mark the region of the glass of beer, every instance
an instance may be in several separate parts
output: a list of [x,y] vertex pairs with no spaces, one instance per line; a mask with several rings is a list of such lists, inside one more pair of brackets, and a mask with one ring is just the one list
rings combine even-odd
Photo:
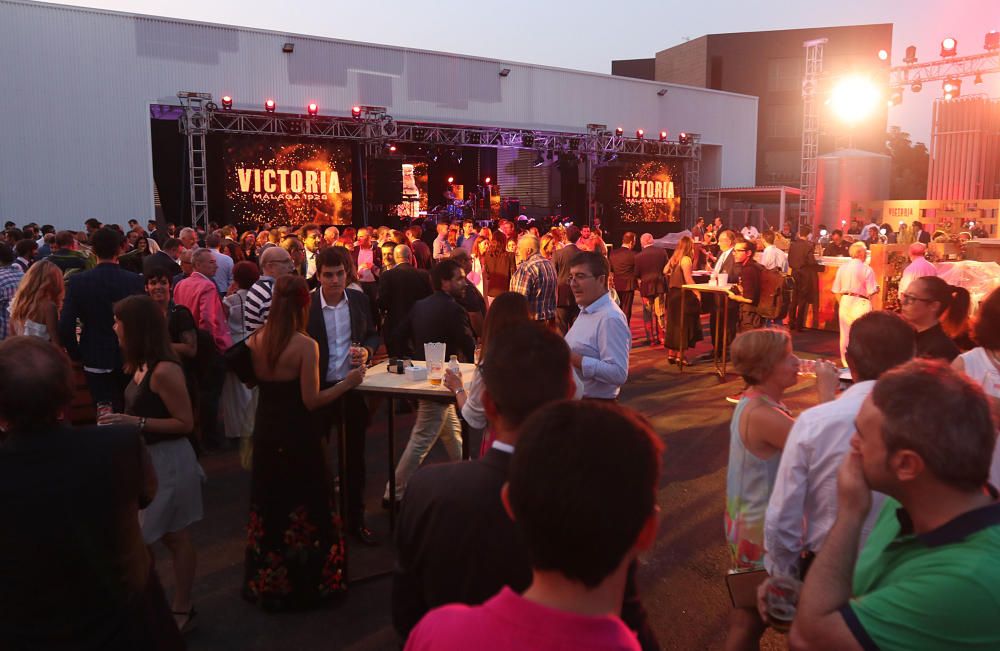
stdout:
[[772,627],[779,632],[786,633],[790,630],[796,611],[797,603],[803,582],[793,577],[779,575],[768,579],[766,594],[767,613]]
[[444,372],[444,362],[432,361],[434,362],[428,362],[428,378],[431,384],[435,386],[439,386],[442,384]]
[[438,342],[427,342],[424,345],[426,363],[428,371],[428,378],[432,386],[440,386],[442,383],[445,365],[446,344]]

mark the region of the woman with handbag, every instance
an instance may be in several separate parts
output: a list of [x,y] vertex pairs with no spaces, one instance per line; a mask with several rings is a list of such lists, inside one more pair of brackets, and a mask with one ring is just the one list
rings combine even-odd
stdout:
[[[667,312],[665,331],[665,346],[668,352],[668,362],[682,366],[688,363],[681,355],[682,343],[684,348],[693,348],[696,343],[702,339],[700,292],[683,293],[682,286],[686,284],[694,284],[692,272],[695,249],[693,239],[685,235],[680,240],[676,249],[663,271],[664,276],[668,279]],[[681,317],[683,311],[683,323]]]
[[[244,385],[232,371],[228,371],[222,388],[221,403],[226,439],[240,440],[249,439],[253,429],[253,414],[250,407],[254,391]],[[255,284],[261,275],[255,262],[242,261],[235,264],[233,270],[233,282],[228,294],[223,300],[223,305],[227,315],[227,321],[232,341],[236,343],[243,341],[249,334],[246,321],[244,307],[249,289]]]

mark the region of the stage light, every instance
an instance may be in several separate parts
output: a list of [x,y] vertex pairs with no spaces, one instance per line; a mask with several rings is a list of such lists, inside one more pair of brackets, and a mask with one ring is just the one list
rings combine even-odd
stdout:
[[542,155],[539,151],[533,164],[533,167],[537,168],[542,166],[546,163]]
[[307,107],[307,113],[311,116],[316,116],[318,113],[318,105],[315,103],[309,103]]
[[941,42],[940,57],[951,57],[957,55],[957,40],[952,37],[946,37]]
[[644,130],[640,128],[636,130],[636,138],[639,139],[643,139],[644,137]]
[[617,127],[615,131],[616,136],[622,137],[624,133],[624,129],[621,127]]
[[958,98],[961,93],[961,79],[953,78],[945,81],[942,86],[944,94],[944,99],[947,101]]
[[397,147],[393,144],[389,143],[386,143],[385,148],[389,153],[394,153],[397,151]]
[[490,185],[491,181],[491,177],[487,176],[486,178],[485,176],[484,182],[486,185]]
[[883,61],[887,61],[889,57],[889,55],[888,51],[884,49],[880,49],[878,52],[878,58]]
[[912,93],[919,93],[922,89],[922,83],[918,81],[912,84],[910,88]]
[[905,55],[903,61],[907,64],[912,64],[917,62],[916,47],[911,45],[907,47],[905,51]]
[[898,89],[893,91],[889,100],[888,101],[888,106],[896,106],[902,103],[903,99],[903,91]]
[[974,79],[974,84],[977,85],[982,84],[983,82],[981,73],[977,73]]
[[454,177],[450,176],[449,176],[447,180],[448,183],[450,184],[454,183]]
[[231,96],[226,95],[221,98],[222,109],[227,111],[232,109],[233,101]]
[[267,112],[274,113],[276,106],[274,99],[267,99],[264,104],[264,107]]
[[355,119],[359,119],[361,118],[362,110],[360,106],[353,106],[351,110],[352,117]]
[[994,51],[1000,49],[1000,31],[992,30],[985,35],[984,48],[987,51]]
[[685,132],[681,132],[678,137],[678,141],[682,144],[690,144],[692,140],[691,136]]
[[833,89],[830,99],[831,108],[836,116],[845,123],[854,124],[868,117],[874,113],[876,107],[882,99],[880,88],[869,79],[862,77],[847,77],[838,83]]
[[664,130],[661,130],[659,134],[659,139],[662,143],[666,141],[668,136],[668,132]]
[[533,133],[522,133],[522,146],[529,148],[533,147],[535,137]]
[[553,160],[553,152],[550,148],[546,153],[546,160],[551,161]]

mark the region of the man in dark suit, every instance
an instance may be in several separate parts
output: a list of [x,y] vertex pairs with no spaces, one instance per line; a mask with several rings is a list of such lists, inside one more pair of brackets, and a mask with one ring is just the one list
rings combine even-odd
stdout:
[[[517,528],[506,513],[500,497],[522,424],[538,409],[572,395],[570,352],[564,340],[552,331],[534,324],[522,324],[500,334],[487,350],[482,375],[484,386],[483,404],[497,440],[481,459],[426,466],[413,476],[402,505],[396,533],[398,560],[393,586],[393,620],[395,628],[404,639],[428,610],[447,603],[480,604],[493,596],[505,585],[520,593],[531,583],[532,573],[527,547]],[[633,567],[629,577],[622,619],[638,632],[644,649],[659,649],[636,594]]]
[[794,289],[789,314],[790,329],[795,330],[802,330],[805,326],[807,312],[810,305],[814,305],[814,315],[816,311],[815,305],[818,299],[818,272],[821,267],[815,259],[814,252],[815,245],[810,238],[813,230],[807,225],[803,225],[799,231],[800,237],[791,243],[788,254],[788,262],[794,281]]
[[[718,234],[717,239],[720,251],[713,266],[713,271],[716,275],[727,274],[727,283],[734,285],[737,281],[738,271],[733,250],[737,237],[733,231],[727,229]],[[716,340],[717,336],[716,331],[720,314],[721,307],[723,303],[722,299],[710,294],[704,294],[702,298],[703,308],[709,310],[710,322],[710,336],[713,343],[713,354],[715,359],[720,359],[722,355],[722,347],[721,342]],[[730,301],[727,313],[727,343],[731,343],[735,336],[739,307],[734,303]],[[718,337],[722,336],[721,328]]]
[[609,257],[610,270],[613,275],[613,285],[618,297],[618,303],[630,325],[635,290],[637,286],[635,270],[635,261],[636,255],[634,251],[637,235],[633,232],[627,232],[623,235],[621,247],[610,252]]
[[[126,296],[144,293],[144,284],[142,276],[121,269],[118,265],[118,256],[123,238],[119,232],[110,228],[101,228],[92,235],[91,243],[99,264],[94,269],[74,274],[67,279],[66,295],[59,323],[60,339],[72,359],[82,361],[87,385],[94,403],[110,402],[114,411],[121,413],[124,407],[124,390],[129,380],[122,368],[122,359],[114,326],[113,304]],[[77,320],[82,326],[78,344],[76,335]]]
[[378,300],[379,311],[382,315],[382,334],[389,357],[413,356],[412,343],[397,330],[408,316],[415,302],[432,295],[430,276],[425,270],[414,268],[412,251],[408,245],[397,245],[393,252],[396,266],[382,273],[379,279]]
[[[444,259],[437,263],[432,272],[432,280],[436,291],[430,296],[415,303],[407,319],[400,327],[401,336],[412,338],[416,359],[425,359],[424,344],[430,342],[441,342],[446,344],[445,360],[452,355],[457,355],[460,361],[474,362],[475,342],[466,310],[457,301],[464,298],[466,281],[464,270],[452,259]],[[397,500],[401,498],[409,479],[420,465],[439,436],[451,460],[460,460],[462,453],[461,428],[454,404],[418,400],[417,416],[406,447],[401,456],[395,472]],[[383,500],[389,502],[388,483]]]
[[413,226],[406,230],[406,235],[413,253],[413,261],[416,267],[420,269],[429,270],[432,264],[432,253],[429,245],[420,239],[423,232],[419,226]]
[[168,238],[163,244],[160,251],[146,257],[143,262],[143,270],[144,274],[148,275],[155,269],[162,269],[166,271],[169,277],[173,278],[182,271],[179,261],[181,245],[180,239],[172,238]]
[[663,271],[669,259],[665,250],[654,245],[654,239],[651,233],[644,233],[640,239],[642,250],[635,256],[634,272],[638,280],[638,286],[643,305],[643,318],[647,345],[662,343],[662,337],[664,336],[665,286]]
[[579,310],[569,284],[570,263],[581,250],[575,245],[581,236],[580,229],[571,224],[566,230],[568,244],[561,249],[557,250],[553,256],[553,263],[556,269],[557,278],[556,299],[556,324],[563,336],[568,331],[579,312]]
[[[341,247],[329,247],[320,251],[315,258],[316,276],[320,285],[312,294],[307,333],[318,343],[321,390],[333,385],[344,378],[351,368],[366,363],[373,357],[379,342],[367,297],[363,293],[346,288],[348,271],[351,264],[348,251]],[[346,525],[348,532],[364,544],[377,544],[375,537],[365,524],[363,499],[366,475],[365,462],[365,436],[368,419],[368,411],[363,395],[353,389],[327,407],[315,412],[322,432],[327,435],[332,425],[346,425],[346,479],[342,479],[342,489],[346,489],[347,501]]]
[[4,649],[181,649],[185,647],[166,601],[141,533],[137,512],[150,504],[157,490],[157,477],[139,431],[135,426],[108,426],[71,429],[58,421],[68,412],[74,392],[70,364],[63,352],[35,337],[9,337],[0,344],[0,418],[5,424],[4,444],[0,448],[0,556],[4,573],[0,586],[0,627]]

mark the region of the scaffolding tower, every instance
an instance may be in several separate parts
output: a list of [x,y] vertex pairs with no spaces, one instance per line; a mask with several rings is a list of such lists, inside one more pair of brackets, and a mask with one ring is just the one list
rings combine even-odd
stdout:
[[806,50],[806,63],[802,86],[803,108],[803,123],[801,161],[799,212],[800,225],[805,224],[813,225],[815,214],[816,191],[818,176],[818,157],[820,133],[819,122],[820,105],[819,90],[820,78],[823,72],[823,62],[824,46],[828,41],[827,37],[804,42],[803,46]]

